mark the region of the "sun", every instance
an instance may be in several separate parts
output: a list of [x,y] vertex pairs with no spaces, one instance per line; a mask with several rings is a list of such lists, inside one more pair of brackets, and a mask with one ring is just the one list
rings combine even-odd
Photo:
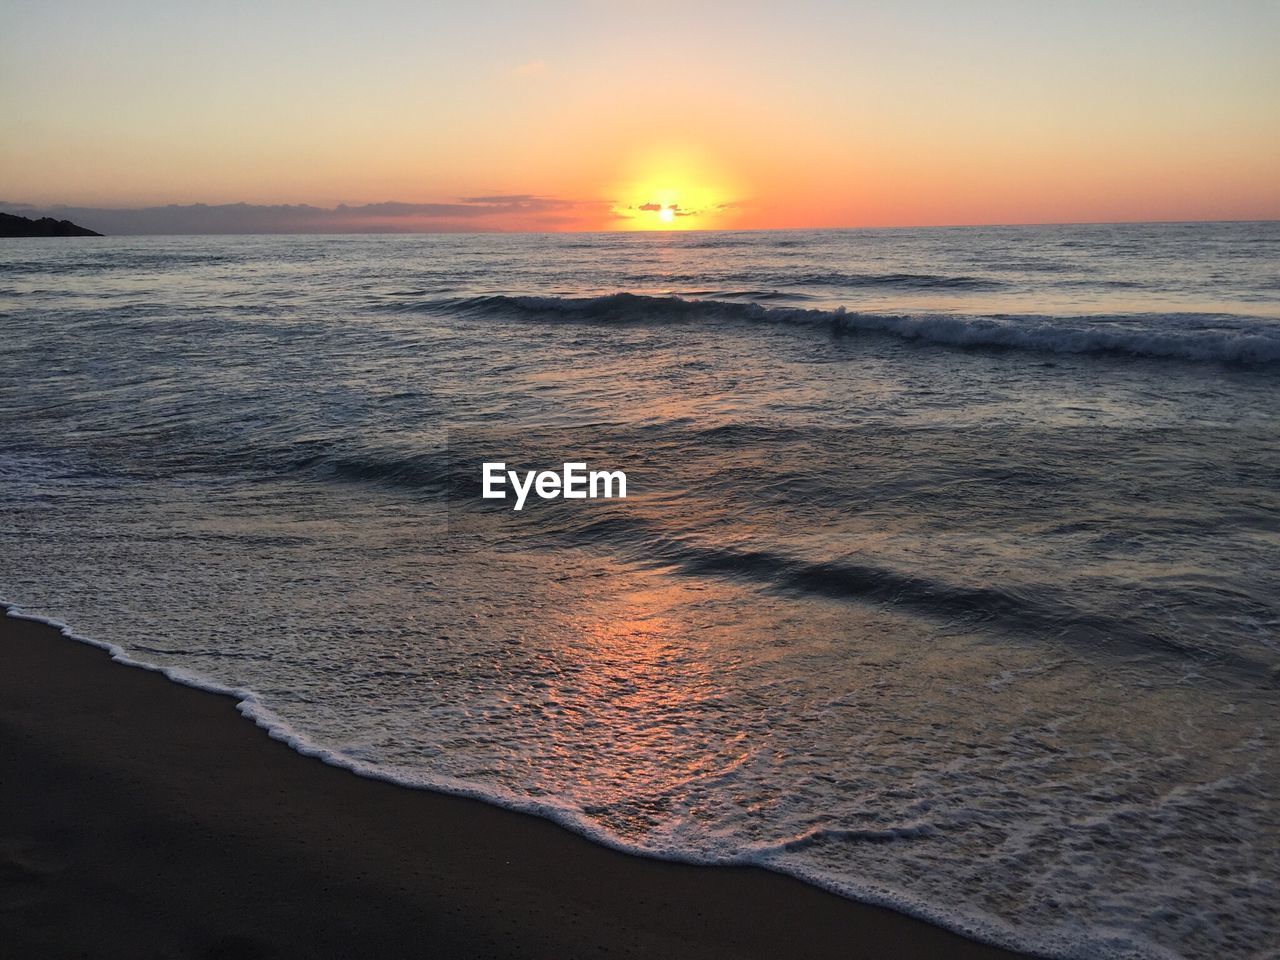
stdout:
[[611,198],[612,227],[616,229],[676,231],[723,228],[733,222],[743,189],[738,179],[707,158],[701,150],[690,147],[665,146],[638,150],[627,163],[620,166],[620,176],[600,191]]

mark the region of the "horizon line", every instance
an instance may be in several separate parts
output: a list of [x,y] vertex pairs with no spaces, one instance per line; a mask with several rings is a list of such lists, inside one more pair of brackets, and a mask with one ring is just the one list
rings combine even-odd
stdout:
[[[1169,225],[1271,223],[1280,222],[1280,217],[1223,217],[1188,219],[1175,218],[1075,220],[951,222],[922,222],[894,224],[805,226],[648,228],[643,230],[598,228],[528,229],[498,227],[462,229],[414,229],[302,230],[280,229],[234,231],[146,231],[103,234],[109,237],[138,236],[168,236],[181,237],[214,236],[325,236],[340,237],[458,235],[544,235],[734,233],[871,231],[1034,227]],[[306,203],[257,204],[241,201],[214,204],[199,201],[185,204],[169,203],[138,207],[92,207],[63,204],[40,205],[16,202],[0,204],[0,211],[17,216],[36,214],[44,218],[55,212],[76,212],[130,213],[156,210],[208,209],[243,207],[264,209],[293,207],[321,211],[359,208],[345,203],[326,208]],[[358,206],[390,205],[402,201],[382,201]],[[88,228],[94,225],[77,223]]]

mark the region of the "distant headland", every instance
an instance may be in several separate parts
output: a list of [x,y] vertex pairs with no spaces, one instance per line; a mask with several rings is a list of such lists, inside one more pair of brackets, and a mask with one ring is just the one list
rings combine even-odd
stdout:
[[52,237],[103,236],[101,234],[75,224],[68,220],[58,220],[48,217],[33,219],[0,212],[0,237]]

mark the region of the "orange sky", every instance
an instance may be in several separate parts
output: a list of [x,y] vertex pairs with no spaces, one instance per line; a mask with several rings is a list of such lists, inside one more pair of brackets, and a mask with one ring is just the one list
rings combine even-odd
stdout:
[[0,148],[0,202],[41,207],[137,207],[170,204],[432,205],[382,214],[345,212],[341,221],[354,229],[641,229],[795,227],[1280,217],[1280,68],[1271,45],[1280,32],[1280,3],[1138,3],[908,2],[674,3],[621,0],[509,4],[335,3],[106,4],[55,1],[7,5],[0,14],[0,103],[7,131]]

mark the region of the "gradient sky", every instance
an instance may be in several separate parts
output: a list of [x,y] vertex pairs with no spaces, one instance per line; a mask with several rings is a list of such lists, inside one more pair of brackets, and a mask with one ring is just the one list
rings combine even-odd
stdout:
[[1038,2],[1027,0],[730,3],[609,0],[487,2],[98,2],[0,0],[0,201],[43,207],[125,207],[198,203],[361,205],[395,201],[414,206],[338,212],[353,229],[625,229],[641,227],[802,227],[1280,217],[1280,1]]

